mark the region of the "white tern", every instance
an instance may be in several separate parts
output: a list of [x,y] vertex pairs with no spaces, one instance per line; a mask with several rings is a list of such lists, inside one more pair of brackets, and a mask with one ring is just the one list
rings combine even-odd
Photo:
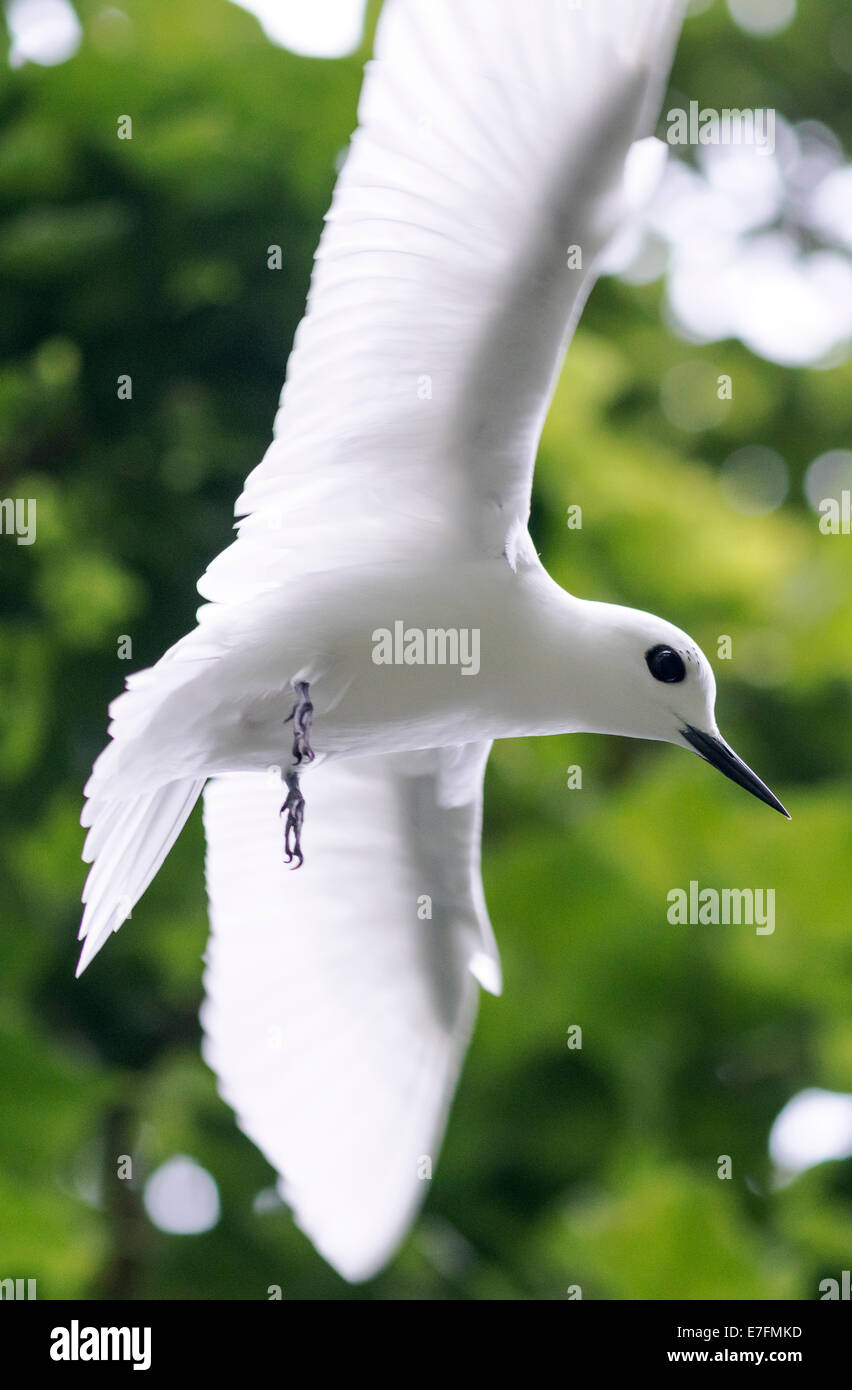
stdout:
[[565,351],[607,246],[659,172],[661,143],[651,140],[683,11],[674,0],[387,0],[360,98],[359,118],[317,252],[306,313],[297,333],[270,448],[238,499],[239,535],[202,576],[198,625],[149,670],[133,675],[111,709],[110,739],[86,786],[87,879],[78,974],[125,919],[162,864],[203,789],[211,934],[204,973],[204,1053],[241,1125],[280,1174],[280,1190],[317,1249],[350,1281],[367,1279],[392,1256],[426,1192],[482,988],[498,994],[501,972],[479,874],[482,783],[492,740],[579,730],[665,741],[689,748],[772,807],[785,809],[721,738],[714,717],[715,681],[706,657],[685,633],[654,615],[566,594],[543,569],[527,531],[535,452]]

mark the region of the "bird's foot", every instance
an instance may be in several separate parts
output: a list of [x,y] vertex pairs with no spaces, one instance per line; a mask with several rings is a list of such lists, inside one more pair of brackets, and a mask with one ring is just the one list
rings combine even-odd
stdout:
[[310,743],[314,708],[310,698],[310,687],[307,681],[298,681],[294,686],[297,698],[292,710],[285,723],[292,721],[294,725],[292,756],[294,767],[285,774],[284,780],[289,792],[281,810],[282,815],[286,813],[285,832],[285,850],[286,862],[296,869],[302,865],[301,835],[305,810],[305,801],[300,788],[299,773],[295,769],[314,760],[315,754]]
[[286,862],[294,868],[300,868],[303,862],[303,855],[301,849],[301,833],[304,819],[305,801],[300,789],[298,772],[291,771],[285,774],[284,780],[288,790],[288,795],[279,814],[287,814],[285,826],[285,850]]
[[313,706],[309,694],[310,687],[308,682],[302,681],[294,683],[297,699],[285,723],[292,720],[294,724],[294,735],[292,749],[292,755],[295,766],[314,760],[315,755],[310,743],[310,737],[313,719]]

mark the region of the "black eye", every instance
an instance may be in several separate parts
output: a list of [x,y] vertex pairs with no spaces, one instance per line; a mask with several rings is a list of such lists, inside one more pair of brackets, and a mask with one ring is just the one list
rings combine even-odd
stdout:
[[649,650],[645,655],[646,664],[653,677],[659,681],[667,683],[678,683],[684,680],[686,673],[686,669],[683,660],[672,648],[663,645],[659,645]]

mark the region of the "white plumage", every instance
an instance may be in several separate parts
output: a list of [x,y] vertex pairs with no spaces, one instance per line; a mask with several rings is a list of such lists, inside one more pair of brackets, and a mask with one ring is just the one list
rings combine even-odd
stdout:
[[302,869],[293,875],[283,863],[279,820],[280,788],[261,774],[243,774],[211,781],[204,799],[212,931],[205,974],[204,1052],[243,1128],[283,1176],[282,1191],[317,1248],[350,1280],[367,1278],[392,1254],[426,1188],[475,1013],[477,987],[470,965],[493,990],[499,986],[499,967],[481,892],[478,863],[482,784],[488,745],[470,747],[459,761],[450,750],[333,762],[311,782],[310,818],[321,828]]
[[[526,531],[533,467],[542,424],[566,345],[592,283],[596,262],[627,211],[642,160],[659,163],[647,142],[628,155],[654,123],[681,10],[680,0],[524,0],[387,0],[361,98],[358,126],[329,211],[270,446],[238,502],[239,536],[202,577],[199,625],[112,705],[111,739],[88,781],[83,969],[152,880],[204,785],[211,937],[205,974],[205,1054],[241,1124],[276,1168],[298,1221],[320,1250],[348,1279],[366,1278],[392,1254],[426,1189],[421,1160],[434,1161],[476,1009],[477,980],[497,993],[500,969],[479,881],[482,780],[491,738],[577,727],[672,738],[659,713],[632,721],[612,697],[583,690],[564,647],[592,644],[602,607],[563,596],[541,570]],[[483,671],[474,681],[446,669],[377,668],[370,660],[370,633],[402,615],[410,622],[482,629]],[[317,760],[304,779],[308,810],[304,868],[291,874],[282,863],[281,789],[267,769],[286,765],[293,681],[310,682]],[[712,680],[695,657],[698,673],[687,715],[712,723]],[[665,640],[690,640],[653,619]]]

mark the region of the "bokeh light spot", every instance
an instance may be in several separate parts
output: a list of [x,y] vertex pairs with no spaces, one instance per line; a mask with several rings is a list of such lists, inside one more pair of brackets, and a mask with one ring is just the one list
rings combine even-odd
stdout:
[[172,1234],[200,1234],[213,1228],[219,1222],[220,1204],[218,1188],[214,1178],[192,1158],[178,1154],[155,1170],[145,1185],[143,1199],[146,1211],[153,1224],[163,1231]]
[[256,16],[268,38],[275,43],[301,55],[325,58],[341,57],[358,48],[363,35],[366,0],[304,0],[233,0]]
[[44,66],[53,66],[64,62],[75,54],[82,39],[82,29],[73,7],[65,0],[11,0],[6,9],[6,18],[12,41],[9,56],[9,66],[16,68],[29,61]]
[[797,1094],[784,1107],[773,1124],[769,1138],[769,1153],[775,1164],[787,1174],[798,1174],[820,1163],[852,1157],[852,1095],[831,1092],[817,1088],[810,1088]]
[[807,501],[814,510],[818,510],[822,502],[827,499],[833,499],[839,503],[843,490],[852,492],[852,451],[839,449],[826,452],[813,460],[806,473],[804,483],[804,490]]
[[786,463],[776,451],[755,444],[738,449],[727,458],[721,470],[721,486],[727,501],[738,511],[752,515],[764,514],[775,510],[784,502],[789,490],[789,475]]
[[796,0],[728,0],[728,7],[732,17],[741,28],[750,34],[761,37],[771,36],[781,32],[789,26],[795,17],[797,8]]

